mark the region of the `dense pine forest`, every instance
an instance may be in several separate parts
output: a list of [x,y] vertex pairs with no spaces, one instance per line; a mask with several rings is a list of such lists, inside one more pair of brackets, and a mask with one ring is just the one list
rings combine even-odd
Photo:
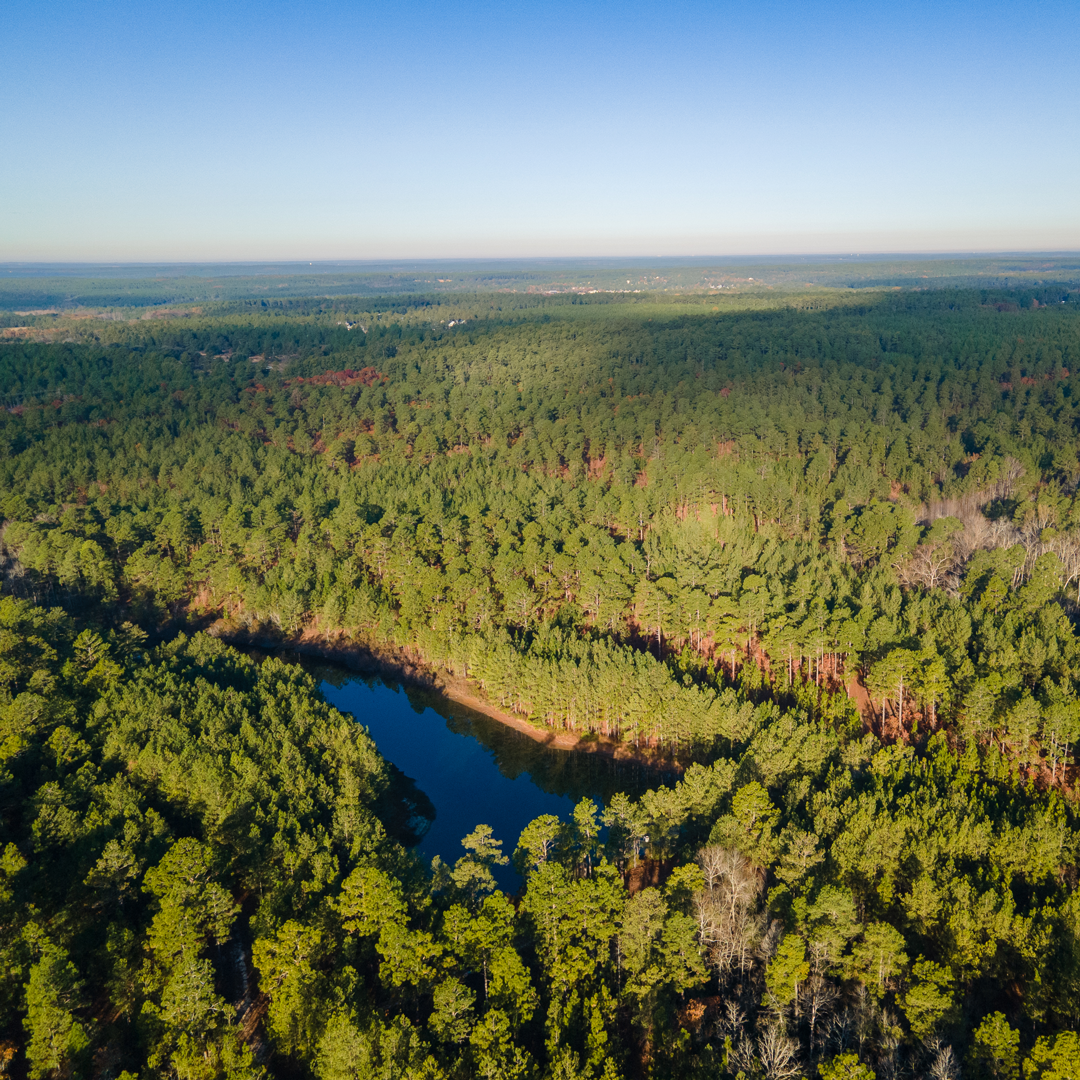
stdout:
[[[0,907],[0,1072],[32,1077],[580,1078],[1066,1079],[1080,1077],[1080,640],[1080,294],[1074,284],[1030,281],[1016,287],[541,295],[508,292],[236,299],[162,309],[72,309],[3,316],[0,344]],[[411,850],[407,791],[362,728],[324,703],[310,677],[275,658],[257,663],[228,644],[256,640],[393,658],[470,689],[503,713],[667,763],[679,782],[533,822],[518,839],[478,821],[455,864],[424,865]],[[492,870],[511,862],[522,884],[512,897],[497,888]]]

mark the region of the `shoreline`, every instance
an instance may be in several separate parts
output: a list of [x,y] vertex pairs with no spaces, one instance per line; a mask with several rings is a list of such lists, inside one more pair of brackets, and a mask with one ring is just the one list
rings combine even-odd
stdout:
[[548,748],[568,752],[598,755],[622,762],[632,762],[681,774],[685,766],[677,760],[643,752],[620,741],[597,736],[579,736],[567,731],[541,727],[519,716],[504,710],[478,696],[477,689],[465,680],[443,672],[436,672],[406,651],[384,646],[376,647],[354,643],[339,645],[307,637],[272,639],[230,627],[221,619],[205,630],[227,644],[240,648],[253,648],[272,654],[289,653],[334,664],[361,674],[372,674],[392,679],[425,691],[513,729]]

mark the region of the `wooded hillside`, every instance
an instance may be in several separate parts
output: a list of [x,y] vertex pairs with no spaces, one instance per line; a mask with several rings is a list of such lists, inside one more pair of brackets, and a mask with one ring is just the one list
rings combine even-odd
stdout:
[[[517,297],[495,294],[367,300],[247,301],[160,319],[82,321],[63,342],[46,323],[0,343],[2,752],[4,1031],[13,1068],[50,1075],[521,1077],[1019,1077],[1077,1076],[1080,978],[1075,744],[1080,736],[1080,456],[1080,313],[1075,290],[1046,284],[1021,290],[853,291],[728,297]],[[533,823],[505,854],[480,822],[455,866],[424,867],[404,848],[393,773],[357,726],[324,705],[308,678],[276,660],[257,665],[207,635],[175,636],[201,625],[228,634],[392,649],[470,682],[494,704],[553,727],[625,740],[685,767],[680,784]],[[495,889],[491,866],[512,855],[526,885],[513,901]]]

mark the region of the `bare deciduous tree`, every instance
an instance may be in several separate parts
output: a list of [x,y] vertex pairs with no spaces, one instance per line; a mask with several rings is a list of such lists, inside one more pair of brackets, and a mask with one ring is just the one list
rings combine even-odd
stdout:
[[959,1066],[952,1048],[946,1045],[939,1046],[929,1069],[929,1076],[934,1080],[959,1080],[960,1074]]
[[939,587],[943,584],[957,563],[957,556],[950,542],[939,544],[919,544],[909,559],[898,568],[900,578],[903,584],[915,584],[927,589]]
[[[1063,576],[1063,583],[1066,588],[1075,581],[1080,581],[1080,534],[1076,533],[1061,534],[1051,542],[1050,549],[1056,552],[1062,564]],[[1080,590],[1078,590],[1078,602],[1080,602]]]
[[735,849],[714,845],[705,848],[699,853],[698,860],[705,876],[706,888],[718,898],[728,909],[730,918],[734,918],[739,906],[745,906],[758,896],[762,888],[761,876],[757,867],[743,854]]
[[717,1030],[722,1037],[726,1036],[734,1039],[742,1035],[746,1022],[746,1015],[736,1000],[727,999],[724,1003],[724,1012],[717,1022]]
[[703,849],[697,858],[705,877],[705,889],[695,897],[699,939],[707,951],[710,963],[722,977],[734,970],[742,972],[751,966],[755,950],[762,939],[763,919],[756,909],[763,886],[760,870],[742,853],[733,849],[714,845]]
[[802,1071],[798,1058],[798,1045],[793,1039],[789,1038],[779,1024],[769,1024],[757,1038],[758,1055],[767,1080],[788,1080],[799,1075]]
[[837,1053],[845,1052],[851,1047],[856,1025],[856,1017],[850,1008],[846,1007],[832,1015],[823,1039],[823,1044],[831,1048]]
[[804,984],[801,991],[805,1001],[805,1013],[809,1024],[811,1049],[815,1044],[818,1026],[831,1010],[839,998],[839,988],[830,980],[819,974],[812,974]]
[[741,1073],[748,1076],[753,1076],[758,1070],[758,1059],[752,1038],[741,1037],[734,1040],[731,1058],[731,1063],[737,1074]]

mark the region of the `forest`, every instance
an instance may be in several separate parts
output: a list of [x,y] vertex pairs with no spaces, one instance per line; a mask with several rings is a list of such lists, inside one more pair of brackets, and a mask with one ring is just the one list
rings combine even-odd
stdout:
[[[590,1078],[1080,1078],[1080,787],[1075,754],[1080,735],[1080,291],[1074,281],[1026,280],[1012,286],[545,294],[500,291],[349,296],[243,297],[152,313],[120,309],[23,314],[0,334],[0,822],[1,1070],[27,1077]],[[408,825],[408,793],[361,726],[326,705],[309,676],[276,658],[257,662],[230,644],[255,640],[400,658],[534,724],[670,764],[679,782],[537,820],[503,847],[497,822],[477,822],[455,864],[421,864]],[[492,870],[512,863],[522,884],[513,896],[497,888]]]

